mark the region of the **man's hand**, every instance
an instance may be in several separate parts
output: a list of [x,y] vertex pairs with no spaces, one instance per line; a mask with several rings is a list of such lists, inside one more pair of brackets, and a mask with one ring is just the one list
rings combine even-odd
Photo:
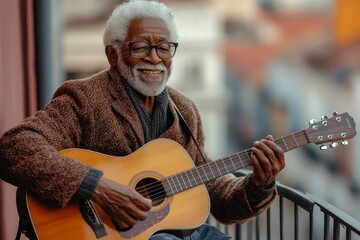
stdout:
[[91,199],[99,205],[118,225],[122,230],[135,225],[138,220],[145,220],[147,216],[147,212],[151,209],[152,204],[150,199],[145,198],[140,194],[126,185],[122,185],[112,181],[104,177],[102,177],[96,187]]
[[285,166],[285,160],[284,153],[281,147],[274,143],[273,138],[270,134],[266,138],[255,142],[252,151],[250,158],[253,167],[253,171],[252,180],[255,186],[259,188],[264,189],[274,181],[275,181],[277,175]]

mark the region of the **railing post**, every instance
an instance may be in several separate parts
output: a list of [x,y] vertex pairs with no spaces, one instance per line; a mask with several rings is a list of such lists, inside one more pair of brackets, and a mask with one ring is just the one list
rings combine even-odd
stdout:
[[242,225],[240,224],[236,224],[235,229],[235,239],[237,240],[241,240],[242,238],[241,233],[242,235]]
[[272,209],[268,208],[266,217],[267,217],[267,240],[271,240],[271,210]]
[[309,240],[312,240],[313,238],[313,212],[310,212],[309,217]]
[[252,240],[252,233],[253,225],[253,221],[250,221],[247,226],[247,234],[248,238],[246,239],[251,240]]
[[324,240],[329,240],[329,220],[330,218],[328,214],[324,212]]
[[294,204],[294,239],[297,240],[298,240],[299,234],[298,227],[299,229],[298,216],[299,218],[298,213],[298,205],[296,204]]
[[333,239],[335,240],[339,240],[340,236],[340,223],[335,219],[334,218],[333,229]]
[[283,218],[284,214],[283,206],[284,208],[283,203],[283,197],[280,196],[279,203],[280,201],[280,240],[284,240],[284,228],[283,224],[284,220]]
[[259,228],[260,230],[259,223],[259,217],[256,217],[255,222],[255,231],[256,237],[255,235],[256,240],[260,240],[260,233]]
[[351,232],[352,232],[350,228],[348,226],[346,229],[346,240],[351,240]]

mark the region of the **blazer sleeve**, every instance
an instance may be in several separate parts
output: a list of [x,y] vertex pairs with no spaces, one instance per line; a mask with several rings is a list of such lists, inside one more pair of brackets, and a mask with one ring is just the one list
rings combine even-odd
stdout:
[[71,198],[81,183],[90,168],[91,167],[63,156],[58,153],[59,150],[72,147],[79,147],[82,133],[81,125],[86,121],[85,117],[86,107],[86,95],[71,82],[65,82],[55,93],[51,102],[42,111],[38,111],[35,115],[24,120],[21,124],[6,132],[0,139],[0,178],[16,186],[22,187],[55,205],[64,206]]

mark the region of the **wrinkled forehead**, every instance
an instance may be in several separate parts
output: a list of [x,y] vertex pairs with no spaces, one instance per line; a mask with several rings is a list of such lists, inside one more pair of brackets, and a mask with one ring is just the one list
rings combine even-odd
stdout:
[[154,36],[168,40],[170,37],[170,32],[167,27],[165,23],[162,20],[153,18],[144,18],[140,19],[135,19],[130,22],[128,29],[128,35],[127,39],[129,40],[131,39],[144,37],[149,36]]

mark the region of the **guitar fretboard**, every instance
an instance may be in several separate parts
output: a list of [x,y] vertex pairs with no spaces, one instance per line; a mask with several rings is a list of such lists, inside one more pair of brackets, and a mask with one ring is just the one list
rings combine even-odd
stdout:
[[[174,175],[161,179],[161,183],[163,184],[165,191],[168,196],[173,195],[184,190],[189,189],[217,178],[224,175],[231,173],[248,166],[251,165],[250,156],[252,149],[248,149],[243,151],[227,157],[222,158],[200,166],[187,170]],[[275,140],[275,143],[279,145],[283,149],[284,153],[293,149],[298,148],[309,143],[304,130],[299,132],[293,133],[285,137],[280,138]]]

